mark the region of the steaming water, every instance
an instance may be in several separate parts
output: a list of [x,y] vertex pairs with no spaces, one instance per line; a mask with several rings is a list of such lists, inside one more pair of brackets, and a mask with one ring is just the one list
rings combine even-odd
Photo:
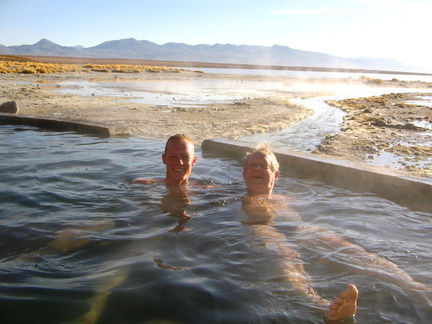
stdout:
[[[325,97],[320,97],[321,98],[305,99],[297,98],[290,101],[307,107],[313,110],[313,115],[300,122],[294,124],[281,131],[263,134],[259,133],[243,137],[242,140],[247,142],[256,143],[254,142],[264,141],[270,144],[274,147],[282,147],[300,151],[312,151],[316,146],[320,144],[323,139],[326,135],[339,132],[343,121],[344,112],[325,103]],[[328,99],[333,99],[333,97],[326,97]]]
[[[311,151],[319,144],[327,134],[339,133],[343,120],[344,113],[339,109],[326,104],[324,100],[336,100],[346,98],[364,97],[399,92],[412,92],[417,90],[402,88],[376,88],[368,86],[350,85],[338,79],[337,83],[311,83],[306,81],[302,82],[287,78],[290,82],[260,80],[226,79],[214,79],[206,78],[205,74],[192,79],[176,77],[172,79],[162,79],[152,78],[143,80],[110,82],[106,81],[79,81],[61,82],[62,88],[56,91],[60,92],[88,96],[94,95],[110,96],[124,98],[123,101],[154,105],[168,108],[177,107],[199,107],[207,104],[228,103],[245,98],[258,98],[272,95],[292,97],[294,92],[298,97],[291,100],[313,110],[314,115],[281,131],[262,134],[256,134],[244,137],[242,140],[252,142],[265,141],[276,147],[281,147],[301,151]],[[300,77],[330,80],[337,78],[359,78],[363,74],[281,71],[215,69],[203,69],[207,73],[234,74],[242,75],[269,75],[283,77]],[[427,81],[431,78],[427,76],[410,76],[402,75],[370,74],[365,76],[372,78]],[[303,99],[304,95],[312,92],[326,93],[322,96],[309,99]],[[426,97],[421,101],[430,104],[430,98]],[[379,164],[380,159],[375,159],[374,163]],[[421,92],[427,92],[426,88],[421,90]],[[389,164],[387,158],[384,165]]]
[[200,71],[210,74],[235,74],[239,75],[243,74],[248,75],[258,75],[271,76],[295,78],[316,79],[358,79],[363,76],[374,79],[390,80],[395,79],[407,81],[415,81],[432,82],[432,75],[421,75],[391,74],[365,73],[330,72],[306,71],[271,70],[251,69],[233,69],[199,68]]
[[[270,96],[284,96],[290,98],[292,102],[302,105],[313,110],[313,115],[280,131],[267,133],[260,133],[242,137],[243,141],[253,143],[264,141],[276,147],[305,152],[313,151],[328,134],[339,133],[345,112],[327,104],[326,100],[375,96],[391,93],[418,92],[432,92],[428,89],[386,88],[346,84],[343,80],[356,79],[363,75],[368,77],[388,80],[397,79],[407,81],[419,81],[427,82],[432,80],[430,76],[416,75],[363,74],[318,72],[283,71],[216,69],[203,69],[206,74],[237,75],[263,75],[281,77],[286,77],[286,81],[251,80],[224,78],[219,79],[207,78],[203,73],[194,78],[183,78],[179,77],[158,79],[159,78],[139,79],[131,81],[120,80],[116,82],[102,81],[69,81],[61,83],[62,89],[56,90],[60,92],[88,96],[110,96],[120,98],[125,102],[132,102],[153,105],[167,108],[166,112],[169,113],[173,107],[187,107],[192,108],[201,107],[207,104],[229,103],[245,98],[258,98]],[[422,162],[410,161],[391,153],[375,154],[367,163],[385,167],[404,168],[408,165],[414,165],[418,167],[429,167],[431,161],[426,160]],[[431,96],[425,96],[415,104],[431,105]],[[308,82],[307,78],[322,79],[325,83]],[[320,97],[309,98],[311,93],[322,93]],[[425,141],[417,144],[428,145],[426,138]],[[425,126],[430,128],[430,123]],[[336,82],[327,82],[332,80]]]
[[[326,103],[327,100],[338,100],[346,98],[354,98],[374,96],[378,96],[383,94],[413,92],[413,89],[399,88],[383,88],[355,87],[348,85],[323,85],[315,86],[301,83],[292,85],[291,88],[300,93],[299,97],[291,100],[292,102],[309,108],[313,110],[313,115],[280,131],[262,134],[262,133],[255,134],[243,137],[242,140],[254,143],[258,141],[266,141],[274,147],[280,147],[300,151],[310,151],[316,148],[322,141],[327,134],[334,134],[339,132],[342,124],[345,113],[341,110]],[[301,90],[310,92],[312,88],[322,92],[330,92],[333,94],[314,98],[303,99],[301,95]],[[415,103],[421,105],[426,101],[428,97],[422,101]],[[374,164],[379,164],[379,160],[374,160]],[[424,89],[419,91],[427,92],[431,90]],[[391,161],[387,159],[384,165]]]
[[271,91],[283,88],[283,82],[268,82],[244,80],[220,80],[200,78],[192,79],[187,79],[175,78],[171,80],[167,79],[159,80],[155,79],[145,80],[113,82],[103,81],[73,81],[60,83],[65,89],[57,90],[57,92],[88,96],[95,95],[120,97],[124,97],[126,102],[131,102],[161,106],[172,107],[192,106],[197,107],[207,104],[222,103],[230,103],[236,100],[251,97],[255,98],[268,96]]
[[[361,295],[357,317],[358,323],[427,323],[431,314],[419,308],[410,291],[373,276],[357,274],[343,266],[351,260],[349,255],[342,258],[322,244],[302,245],[306,240],[297,240],[296,222],[290,222],[280,215],[269,225],[247,225],[239,202],[244,190],[240,162],[203,153],[197,147],[198,163],[193,170],[193,181],[203,184],[216,184],[212,189],[192,185],[189,194],[190,206],[186,198],[169,192],[163,185],[130,185],[128,181],[136,177],[163,178],[164,170],[160,157],[164,142],[139,138],[99,138],[70,133],[45,132],[31,127],[1,126],[0,229],[0,323],[59,323],[78,319],[89,310],[90,305],[105,305],[99,323],[135,323],[153,320],[173,320],[184,323],[321,323],[321,312],[303,297],[289,296],[290,285],[284,278],[283,270],[286,266],[284,255],[272,243],[279,242],[299,252],[316,289],[324,298],[331,299],[349,283],[357,284]],[[274,191],[294,197],[293,205],[305,223],[335,231],[347,239],[397,264],[420,282],[432,286],[431,249],[432,214],[411,211],[392,202],[367,194],[358,194],[324,185],[313,181],[288,178],[282,175]],[[51,248],[57,232],[69,228],[82,229],[79,243],[87,243],[62,252]],[[282,238],[262,235],[258,233],[282,233]],[[192,218],[181,220],[182,211]],[[307,241],[315,241],[312,234]]]

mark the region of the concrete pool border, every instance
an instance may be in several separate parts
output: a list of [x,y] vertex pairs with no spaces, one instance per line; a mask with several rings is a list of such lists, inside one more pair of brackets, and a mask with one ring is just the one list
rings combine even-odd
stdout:
[[[355,192],[372,193],[380,197],[388,199],[408,208],[418,211],[432,213],[432,180],[428,179],[414,178],[390,169],[376,167],[344,161],[324,158],[305,153],[292,151],[285,149],[274,149],[284,175],[295,178],[310,179]],[[223,138],[203,140],[202,147],[203,153],[211,153],[218,156],[240,159],[254,148],[254,144]]]
[[95,135],[103,137],[118,136],[129,136],[131,131],[127,128],[103,125],[69,121],[57,119],[43,118],[39,118],[28,116],[20,116],[4,113],[0,113],[0,125],[22,125],[33,126],[46,129],[61,131],[76,131],[82,133]]
[[[306,153],[292,151],[285,149],[274,149],[284,175],[295,178],[309,179],[356,192],[372,193],[414,210],[432,213],[432,180],[428,179],[413,178],[393,170],[354,163],[346,161],[323,158]],[[82,133],[105,137],[116,136],[130,136],[130,130],[119,127],[62,120],[38,118],[27,116],[18,116],[4,113],[0,113],[0,125],[25,125],[59,131],[76,131]],[[253,149],[254,144],[223,138],[205,139],[202,144],[202,153],[211,153],[217,156],[228,157],[240,160],[245,154]]]

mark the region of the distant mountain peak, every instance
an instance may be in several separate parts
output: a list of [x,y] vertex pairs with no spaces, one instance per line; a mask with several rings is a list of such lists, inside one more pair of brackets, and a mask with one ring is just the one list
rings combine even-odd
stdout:
[[128,43],[132,44],[135,43],[139,43],[139,41],[137,39],[133,38],[124,38],[126,39],[114,40],[113,40],[105,42],[106,43]]
[[43,38],[32,46],[37,49],[49,50],[53,50],[58,49],[63,47],[47,39]]
[[42,39],[38,41],[38,42],[33,45],[36,46],[44,46],[48,45],[50,46],[54,45],[61,46],[47,39],[43,38]]
[[153,45],[157,46],[157,44],[149,42],[150,41],[140,41],[134,38],[128,38],[124,39],[107,41],[98,45],[92,48],[103,49],[112,49],[119,50],[123,49],[127,51],[134,48],[138,50],[139,50],[139,48],[144,46]]
[[161,45],[145,40],[138,40],[134,38],[129,38],[107,41],[95,46],[86,48],[79,46],[68,47],[59,45],[47,39],[43,38],[34,45],[0,46],[0,54],[21,55],[68,56],[91,58],[115,58],[188,62],[201,62],[218,63],[264,65],[293,66],[311,67],[364,69],[398,71],[412,71],[412,67],[398,61],[387,59],[361,58],[347,58],[334,56],[327,54],[300,50],[280,45],[267,46],[249,45],[223,44],[219,43],[212,45],[205,44],[193,45],[171,42]]

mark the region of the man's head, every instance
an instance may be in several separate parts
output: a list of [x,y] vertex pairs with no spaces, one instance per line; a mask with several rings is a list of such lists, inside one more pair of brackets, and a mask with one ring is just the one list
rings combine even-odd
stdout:
[[264,143],[259,143],[253,152],[246,155],[244,159],[244,165],[243,176],[245,180],[247,189],[247,193],[249,196],[260,195],[270,195],[274,186],[275,181],[277,180],[280,174],[279,169],[279,164],[274,154],[269,146]]
[[178,134],[170,137],[167,141],[164,154],[162,154],[162,158],[163,162],[166,166],[166,184],[171,185],[175,185],[177,186],[187,184],[192,168],[197,163],[197,156],[194,155],[194,145],[192,140],[187,136],[183,134]]

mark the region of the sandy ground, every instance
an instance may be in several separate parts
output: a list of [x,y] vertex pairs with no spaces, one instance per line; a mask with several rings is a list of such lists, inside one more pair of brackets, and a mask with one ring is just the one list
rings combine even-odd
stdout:
[[19,115],[64,119],[76,121],[93,122],[129,129],[131,134],[152,138],[165,139],[175,133],[185,133],[190,135],[198,145],[205,139],[219,137],[227,137],[234,138],[258,132],[264,132],[281,129],[311,114],[310,110],[290,103],[289,98],[282,98],[277,96],[260,99],[247,99],[239,100],[231,104],[210,104],[199,108],[193,107],[170,108],[165,106],[125,102],[125,97],[115,97],[101,96],[96,93],[89,97],[52,92],[63,87],[58,82],[64,80],[122,80],[147,79],[170,80],[174,77],[178,79],[204,77],[202,73],[187,72],[179,73],[166,72],[161,74],[143,73],[139,75],[95,73],[78,74],[70,73],[65,74],[29,75],[5,75],[1,81],[0,102],[16,100],[20,108]]
[[347,111],[341,133],[327,136],[314,153],[325,154],[349,160],[372,163],[379,160],[382,165],[407,171],[417,175],[432,177],[432,108],[422,104],[422,98],[432,98],[430,93],[412,92],[414,93],[395,93],[365,98],[349,99],[326,102]]
[[[0,103],[16,100],[20,108],[19,115],[62,119],[111,125],[129,130],[131,134],[159,139],[165,139],[174,133],[187,133],[199,144],[205,139],[219,137],[237,138],[249,134],[279,130],[312,114],[311,110],[292,104],[289,100],[298,96],[298,92],[286,93],[282,96],[275,94],[265,98],[238,100],[231,104],[213,104],[200,107],[171,108],[164,106],[124,102],[125,97],[111,97],[94,94],[88,97],[54,92],[64,86],[59,81],[83,80],[156,79],[209,78],[223,78],[259,80],[265,79],[286,82],[292,82],[286,78],[230,75],[205,74],[191,71],[180,73],[169,72],[132,74],[122,73],[101,73],[23,74],[3,74],[0,83]],[[417,176],[432,177],[432,161],[431,136],[432,130],[427,128],[432,119],[432,108],[407,102],[413,102],[431,94],[418,92],[419,89],[431,90],[432,84],[421,82],[404,82],[396,80],[380,82],[372,80],[344,80],[343,83],[363,84],[368,83],[372,87],[396,87],[413,88],[413,93],[387,95],[383,96],[357,99],[349,99],[329,103],[345,110],[347,114],[341,132],[324,138],[322,144],[312,153],[358,162],[368,162],[390,153],[393,157],[389,167],[401,168]],[[317,96],[321,93],[312,93],[302,92],[302,96]],[[311,84],[319,81],[310,79]],[[395,156],[402,160],[395,162]]]

